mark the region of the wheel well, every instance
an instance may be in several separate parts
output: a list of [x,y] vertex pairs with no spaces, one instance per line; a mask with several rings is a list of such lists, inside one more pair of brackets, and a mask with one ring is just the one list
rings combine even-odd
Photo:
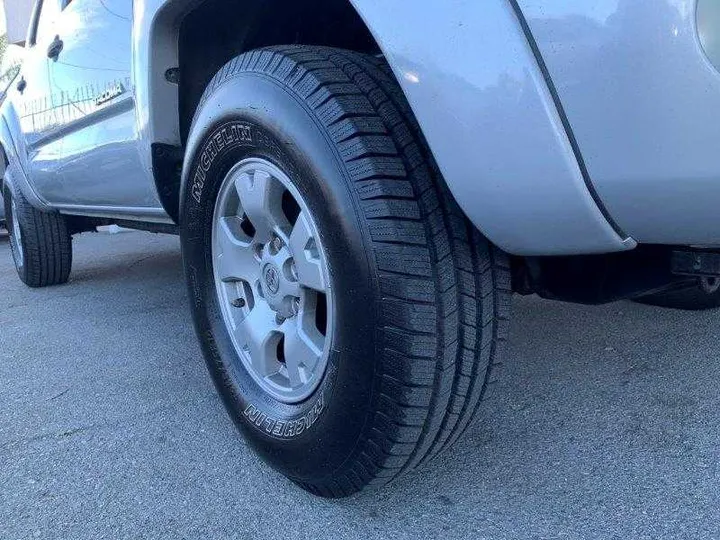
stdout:
[[244,52],[264,46],[290,44],[322,45],[348,49],[360,52],[376,53],[380,50],[361,18],[348,0],[249,0],[239,3],[222,0],[206,0],[183,18],[180,26],[179,45],[179,125],[182,144],[186,141],[193,115],[205,88],[213,76],[227,61]]
[[[537,294],[545,298],[583,304],[602,304],[663,291],[698,280],[696,276],[674,270],[674,259],[679,248],[675,246],[642,244],[633,250],[606,254],[536,257],[511,257],[513,291],[522,294]],[[699,251],[704,257],[708,252]]]

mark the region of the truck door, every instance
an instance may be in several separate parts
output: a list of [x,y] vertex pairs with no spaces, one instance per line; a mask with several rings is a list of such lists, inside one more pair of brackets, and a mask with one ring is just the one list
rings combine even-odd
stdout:
[[54,38],[54,27],[61,10],[60,0],[38,0],[34,7],[20,73],[8,89],[8,94],[11,98],[13,106],[7,119],[13,125],[12,130],[16,135],[15,143],[21,166],[33,180],[44,173],[42,147],[47,138],[56,128],[60,121],[53,97],[50,91],[47,51]]
[[63,8],[56,23],[56,48],[48,52],[48,69],[51,92],[59,105],[60,114],[56,140],[48,145],[46,152],[53,154],[53,176],[42,189],[48,201],[70,212],[74,206],[83,207],[93,206],[96,213],[112,215],[122,214],[139,215],[163,214],[151,173],[143,168],[137,146],[138,136],[131,68],[132,1],[127,0],[61,0]]

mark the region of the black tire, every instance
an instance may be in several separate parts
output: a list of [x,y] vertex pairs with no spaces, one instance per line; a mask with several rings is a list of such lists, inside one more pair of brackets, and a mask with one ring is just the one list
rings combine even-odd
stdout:
[[696,311],[701,310],[715,309],[720,307],[720,280],[716,279],[710,280],[703,280],[699,279],[695,281],[667,291],[652,294],[636,298],[634,301],[644,304],[676,309]]
[[[507,332],[511,293],[508,259],[473,228],[449,194],[398,84],[383,60],[358,53],[320,47],[286,46],[258,50],[239,56],[224,66],[209,84],[190,129],[181,213],[181,240],[194,321],[210,371],[231,417],[263,459],[308,491],[326,497],[346,496],[369,485],[382,485],[427,460],[455,441],[469,425],[496,373]],[[210,248],[210,225],[219,183],[233,164],[248,156],[263,157],[285,171],[309,204],[326,250],[335,299],[333,339],[327,371],[316,392],[302,403],[290,405],[268,398],[242,367],[220,315],[214,286]]]
[[[33,207],[19,191],[12,192],[7,184],[3,190],[7,230],[9,234],[12,255],[18,275],[25,285],[35,288],[61,284],[68,282],[72,261],[71,236],[68,231],[65,217],[57,213],[44,212]],[[20,230],[20,239],[16,238],[15,229],[15,217]],[[11,209],[14,202],[15,212]]]

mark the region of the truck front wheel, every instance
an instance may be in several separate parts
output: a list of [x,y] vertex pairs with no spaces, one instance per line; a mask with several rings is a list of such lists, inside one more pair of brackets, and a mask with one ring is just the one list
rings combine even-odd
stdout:
[[201,101],[190,131],[181,210],[181,241],[194,321],[212,377],[229,413],[255,450],[271,465],[312,493],[330,497],[346,496],[369,485],[381,485],[419,465],[455,441],[468,426],[495,375],[506,336],[511,294],[508,260],[470,225],[448,192],[401,91],[383,59],[336,49],[287,45],[253,51],[233,59],[212,79]]

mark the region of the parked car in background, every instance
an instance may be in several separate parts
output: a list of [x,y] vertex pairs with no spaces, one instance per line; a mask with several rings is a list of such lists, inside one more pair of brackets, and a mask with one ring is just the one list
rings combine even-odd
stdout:
[[20,279],[32,288],[67,282],[72,263],[72,236],[108,224],[179,234],[193,320],[212,377],[228,411],[253,448],[274,467],[312,493],[333,498],[385,483],[428,461],[457,440],[472,421],[495,379],[508,335],[512,292],[574,302],[601,303],[630,298],[676,307],[699,308],[719,306],[720,246],[720,9],[716,0],[599,0],[591,2],[544,0],[486,0],[482,2],[387,2],[379,0],[143,0],[37,0],[22,71],[1,110],[0,143],[4,156],[3,188],[13,256]]

